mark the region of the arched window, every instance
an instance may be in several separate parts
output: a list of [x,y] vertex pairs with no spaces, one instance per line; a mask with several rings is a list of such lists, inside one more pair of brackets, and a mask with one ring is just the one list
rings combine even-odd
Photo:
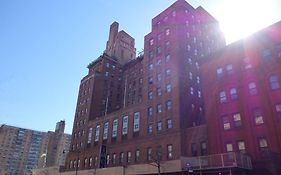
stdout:
[[275,75],[271,75],[269,78],[269,80],[270,86],[272,90],[279,89],[280,87],[279,80],[278,82],[278,77]]

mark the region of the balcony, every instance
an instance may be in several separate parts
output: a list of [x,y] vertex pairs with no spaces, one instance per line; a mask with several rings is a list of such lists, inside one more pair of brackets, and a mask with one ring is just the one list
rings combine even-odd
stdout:
[[249,156],[239,153],[230,152],[230,153],[217,154],[213,155],[204,156],[196,157],[182,157],[181,159],[182,169],[191,169],[195,171],[206,170],[216,169],[235,168],[243,169],[247,170],[251,170],[252,168],[251,158]]

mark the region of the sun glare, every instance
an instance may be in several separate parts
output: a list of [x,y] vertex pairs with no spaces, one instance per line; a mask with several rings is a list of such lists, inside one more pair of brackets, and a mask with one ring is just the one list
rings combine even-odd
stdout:
[[220,6],[218,10],[218,14],[221,28],[225,35],[227,43],[230,43],[234,41],[238,40],[251,34],[271,24],[270,20],[274,14],[274,3],[269,0],[224,0]]

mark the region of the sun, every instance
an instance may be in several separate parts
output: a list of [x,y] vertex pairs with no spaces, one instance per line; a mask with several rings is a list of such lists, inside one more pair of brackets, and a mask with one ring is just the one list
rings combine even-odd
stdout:
[[226,38],[227,44],[245,37],[271,24],[270,18],[271,20],[274,15],[274,9],[275,9],[273,0],[225,0],[219,5],[218,12],[219,20],[221,29],[224,33]]

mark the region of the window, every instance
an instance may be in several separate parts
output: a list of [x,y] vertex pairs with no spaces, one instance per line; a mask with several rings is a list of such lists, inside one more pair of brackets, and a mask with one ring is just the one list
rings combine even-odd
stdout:
[[264,123],[262,114],[261,109],[257,108],[258,109],[254,109],[253,111],[255,124],[258,125],[260,125]]
[[159,74],[161,73],[157,74],[157,81],[161,81],[161,74]]
[[99,140],[99,136],[100,130],[99,132],[100,128],[100,125],[98,125],[96,126],[95,135],[95,142],[98,142]]
[[158,34],[157,37],[158,41],[162,40],[161,39],[161,34]]
[[233,152],[233,144],[231,143],[227,143],[226,146],[226,151],[229,152]]
[[151,84],[153,83],[153,78],[151,77],[148,78],[148,83]]
[[109,74],[109,72],[105,72],[105,76],[108,76]]
[[189,79],[192,80],[193,79],[193,75],[190,71],[189,73]]
[[249,58],[247,57],[245,58],[244,59],[244,67],[245,69],[249,69],[252,68],[252,65]]
[[111,155],[107,154],[106,159],[106,165],[109,165],[110,163],[110,156]]
[[136,150],[135,155],[135,161],[138,162],[140,161],[140,150]]
[[201,154],[202,156],[207,155],[207,144],[204,140],[202,143],[201,141]]
[[261,137],[259,138],[258,139],[258,143],[260,148],[263,149],[268,147],[268,145],[267,141],[265,137]]
[[132,155],[130,151],[128,152],[127,153],[127,163],[130,163],[131,161],[131,157]]
[[258,94],[257,93],[256,84],[253,82],[252,82],[248,84],[249,93],[252,95]]
[[153,51],[149,51],[149,58],[152,59],[154,55],[153,56]]
[[120,154],[120,164],[123,164],[124,160],[124,153],[122,151]]
[[161,52],[161,47],[157,47],[157,54],[160,54]]
[[173,124],[171,119],[168,119],[167,122],[167,129],[169,129],[173,128]]
[[167,157],[168,159],[172,159],[173,157],[173,146],[171,145],[167,145]]
[[161,88],[160,87],[156,89],[157,93],[157,96],[161,96]]
[[170,41],[167,41],[165,44],[165,48],[167,49],[170,48]]
[[166,87],[166,92],[169,92],[167,93],[171,92],[172,86],[171,88],[171,84],[167,84]]
[[153,99],[153,92],[151,90],[148,94],[148,98],[149,100]]
[[137,132],[138,132],[140,128],[139,129],[140,123],[140,112],[135,112],[134,115],[134,130],[132,131]]
[[198,90],[198,98],[201,98],[201,91]]
[[116,156],[115,152],[112,156],[112,164],[115,165],[116,163]]
[[109,122],[107,122],[104,124],[103,133],[103,140],[106,140],[108,137],[108,128]]
[[161,59],[158,59],[156,62],[157,67],[158,66],[161,65]]
[[167,101],[166,102],[166,110],[171,110],[172,108],[172,102],[173,101],[169,100]]
[[176,11],[173,11],[172,14],[173,17],[177,16],[176,15]]
[[147,148],[147,160],[150,161],[152,160],[152,148]]
[[200,77],[198,76],[197,75],[196,80],[197,84],[200,84]]
[[154,108],[150,107],[148,109],[148,116],[152,116],[153,114],[153,109]]
[[197,156],[197,144],[196,143],[192,143],[191,146],[191,155],[193,156]]
[[269,78],[269,80],[270,86],[272,90],[279,89],[280,87],[279,80],[278,82],[278,77],[275,75],[271,75]]
[[190,58],[188,58],[188,63],[191,64],[192,64],[192,59]]
[[153,131],[153,125],[151,124],[148,125],[148,131],[147,129],[148,134],[151,134]]
[[166,29],[165,32],[166,36],[170,35],[170,29]]
[[233,115],[234,126],[237,127],[238,127],[242,126],[241,117],[240,113],[237,113]]
[[276,45],[277,55],[280,59],[281,55],[281,43]]
[[227,66],[226,64],[226,70],[228,74],[232,74],[233,72],[233,65],[232,64],[228,64]]
[[162,105],[161,104],[157,104],[157,113],[161,113],[162,111]]
[[231,88],[230,91],[230,96],[232,100],[236,100],[237,98],[237,92],[236,88]]
[[89,128],[88,133],[87,145],[88,144],[90,144],[91,143],[92,135],[93,128]]
[[166,62],[170,61],[171,57],[169,54],[167,56],[166,54],[165,60]]
[[112,134],[112,138],[116,138],[117,136],[117,131],[118,123],[118,119],[114,119],[113,121]]
[[221,68],[217,68],[216,73],[217,73],[217,77],[219,77],[219,78],[223,76],[223,69]]
[[122,131],[122,135],[127,135],[128,131],[128,116],[124,116],[123,118]]
[[171,70],[170,69],[166,69],[166,76],[172,75],[171,74]]
[[190,87],[190,94],[193,95],[194,94],[194,90],[193,87]]
[[276,103],[275,107],[277,114],[277,115],[281,120],[281,103],[277,104]]
[[230,121],[229,120],[227,116],[225,116],[222,118],[223,122],[223,128],[224,130],[228,130],[231,129]]
[[153,64],[149,64],[148,68],[149,70],[153,70]]
[[225,91],[221,91],[219,94],[220,99],[220,103],[223,103],[227,101],[226,95]]
[[241,140],[237,142],[238,150],[241,152],[245,152],[246,148],[245,146],[245,142]]
[[195,62],[196,68],[199,69],[199,63],[197,62]]
[[152,46],[154,44],[154,40],[152,39],[150,39],[149,44],[150,42],[150,46]]
[[162,122],[161,121],[157,123],[157,130],[159,133],[162,129]]
[[272,58],[272,53],[270,49],[264,49],[262,52],[262,57],[264,61],[268,61],[269,60]]

